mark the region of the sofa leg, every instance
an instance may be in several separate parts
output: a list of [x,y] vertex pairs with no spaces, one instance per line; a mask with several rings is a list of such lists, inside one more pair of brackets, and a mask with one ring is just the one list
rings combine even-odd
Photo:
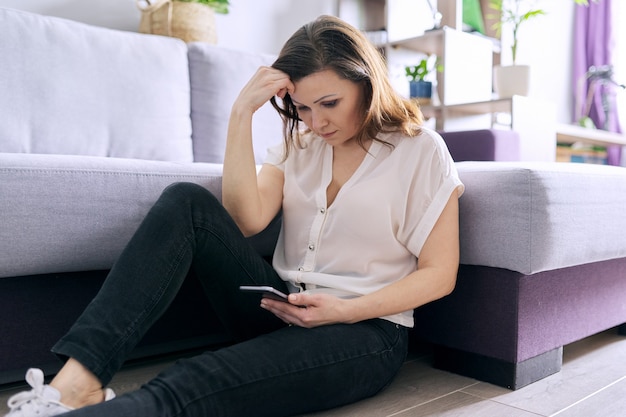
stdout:
[[555,373],[561,371],[563,347],[560,347],[518,363],[513,363],[498,359],[445,347],[437,346],[434,351],[434,364],[436,368],[470,377],[510,389],[516,390]]

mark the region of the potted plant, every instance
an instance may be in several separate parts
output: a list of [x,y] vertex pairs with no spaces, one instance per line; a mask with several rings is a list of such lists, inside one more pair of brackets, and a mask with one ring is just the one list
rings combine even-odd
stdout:
[[426,80],[426,78],[433,70],[440,70],[440,66],[436,64],[431,66],[428,58],[425,58],[420,61],[418,65],[409,66],[405,66],[405,73],[409,81],[410,93],[410,98],[417,98],[420,104],[425,105],[431,104],[432,96],[432,81]]
[[[546,14],[543,9],[536,7],[537,0],[490,0],[490,6],[497,14],[488,16],[496,21],[493,26],[499,38],[503,28],[509,28],[512,32],[511,43],[512,65],[508,66],[494,66],[494,89],[500,98],[506,98],[516,95],[527,95],[529,90],[530,68],[528,65],[517,65],[517,56],[519,41],[519,29],[523,23]],[[576,4],[588,5],[588,0],[574,0]]]
[[205,42],[215,44],[217,40],[215,13],[228,14],[230,5],[229,0],[137,0],[137,5],[142,13],[140,24],[140,32],[176,37],[182,39],[186,42]]
[[230,4],[228,0],[174,0],[177,1],[191,3],[200,3],[212,8],[217,13],[224,14],[228,14],[229,10],[228,8]]

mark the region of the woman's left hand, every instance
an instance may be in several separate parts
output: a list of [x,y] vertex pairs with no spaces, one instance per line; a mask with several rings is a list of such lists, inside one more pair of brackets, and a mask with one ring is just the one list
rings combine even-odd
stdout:
[[344,322],[349,322],[346,312],[349,300],[342,299],[328,294],[318,294],[294,293],[289,295],[288,303],[267,298],[263,298],[261,302],[261,307],[271,312],[286,323],[302,327],[309,328]]

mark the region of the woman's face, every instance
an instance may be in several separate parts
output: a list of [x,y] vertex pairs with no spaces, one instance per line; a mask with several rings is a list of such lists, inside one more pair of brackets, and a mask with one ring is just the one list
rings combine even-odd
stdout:
[[295,89],[290,95],[300,117],[307,127],[324,139],[330,146],[340,146],[351,143],[363,120],[362,90],[359,84],[339,77],[334,70],[324,70],[305,77],[294,84]]

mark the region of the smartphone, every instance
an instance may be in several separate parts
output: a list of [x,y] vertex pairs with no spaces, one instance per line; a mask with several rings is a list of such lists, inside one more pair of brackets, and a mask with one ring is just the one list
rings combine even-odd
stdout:
[[282,292],[270,286],[240,286],[240,290],[245,292],[249,292],[258,293],[265,297],[284,302],[288,302],[287,298],[288,296]]

